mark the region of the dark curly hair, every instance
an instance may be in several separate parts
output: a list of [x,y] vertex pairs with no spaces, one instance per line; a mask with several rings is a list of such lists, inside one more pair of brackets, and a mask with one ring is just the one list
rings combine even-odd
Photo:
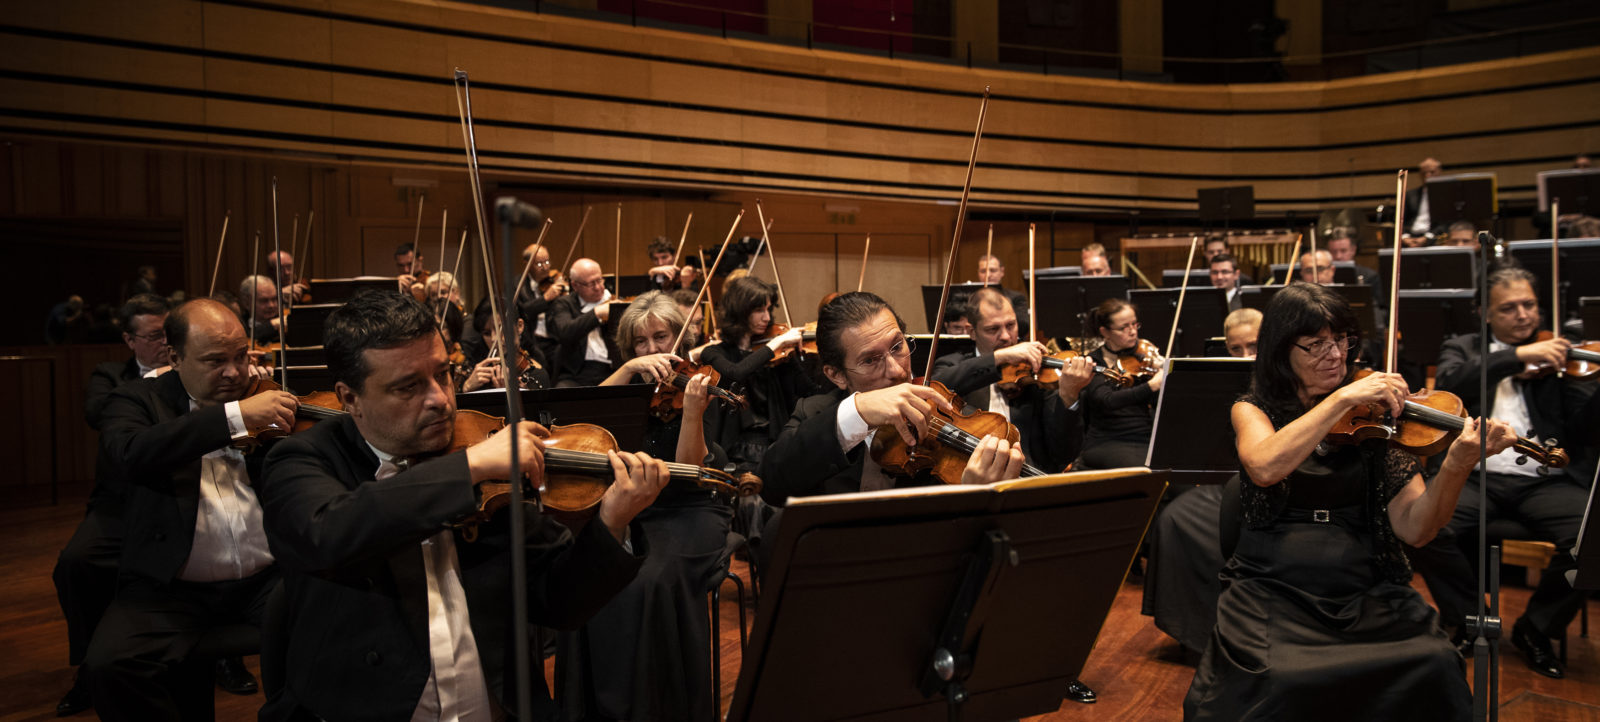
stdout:
[[[1291,420],[1305,410],[1299,396],[1301,383],[1291,364],[1291,352],[1296,339],[1303,336],[1315,336],[1325,329],[1331,329],[1334,334],[1360,338],[1360,327],[1347,301],[1341,296],[1323,286],[1296,281],[1274,295],[1267,307],[1258,330],[1257,356],[1254,364],[1250,395],[1268,414]],[[1353,372],[1356,354],[1346,355],[1346,381]]]
[[393,348],[438,332],[434,315],[427,308],[409,295],[386,291],[371,290],[360,294],[329,314],[325,323],[323,340],[329,370],[333,379],[360,393],[372,369],[364,356],[365,350]]
[[717,311],[723,339],[734,340],[742,339],[745,335],[751,333],[749,326],[749,315],[771,304],[776,312],[777,296],[776,286],[761,279],[750,276],[743,276],[727,284]]

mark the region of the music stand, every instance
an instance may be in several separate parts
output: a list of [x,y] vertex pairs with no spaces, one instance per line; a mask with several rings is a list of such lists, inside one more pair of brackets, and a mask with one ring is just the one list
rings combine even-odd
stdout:
[[[381,276],[360,276],[358,277],[327,279],[313,279],[311,283],[314,298],[318,305],[326,304],[341,305],[362,292],[368,290],[397,292],[397,278]],[[296,306],[297,312],[306,306]]]
[[1600,335],[1600,296],[1585,296],[1580,298],[1579,304],[1583,338],[1594,338]]
[[[922,296],[927,324],[928,333],[940,332],[944,329],[935,316],[938,312],[939,303],[944,287],[940,285],[922,285]],[[947,310],[952,309],[960,309],[964,307],[969,296],[984,285],[979,283],[960,283],[951,285],[947,306]]]
[[[1058,710],[1068,685],[1080,673],[1166,485],[1166,473],[1137,468],[1071,473],[982,486],[938,486],[790,499],[779,524],[755,622],[727,719],[733,722],[752,720],[857,720],[1012,719]],[[933,673],[941,649],[951,674],[947,681]]]
[[1226,230],[1232,220],[1245,220],[1254,218],[1254,209],[1253,186],[1240,186],[1202,189],[1197,190],[1200,221],[1207,224],[1221,222]]
[[[560,425],[579,423],[591,423],[605,428],[615,437],[620,448],[626,450],[643,448],[645,428],[647,422],[649,402],[655,391],[655,384],[630,384],[624,385],[521,390],[522,402],[528,420]],[[504,416],[506,412],[506,393],[503,388],[456,394],[457,408],[475,410],[495,416]]]
[[[927,368],[928,355],[932,346],[933,334],[906,334],[913,342],[911,368],[914,374],[918,373]],[[947,334],[942,334],[939,339],[938,350],[941,356],[959,352],[970,355],[976,347],[975,341],[970,336]]]
[[320,303],[299,305],[294,307],[285,340],[290,347],[301,347],[322,346],[324,329],[327,317],[335,310],[342,307],[343,303]]
[[[1071,276],[1082,276],[1081,266],[1073,265],[1075,266],[1061,266],[1042,268],[1036,269],[1039,278]],[[1024,283],[1029,279],[1030,275],[1029,271],[1023,270],[1023,276]]]
[[620,284],[620,290],[613,289],[613,295],[621,297],[635,297],[657,288],[649,275],[622,275],[619,281],[614,279],[612,285]]
[[[1377,334],[1377,317],[1374,301],[1375,287],[1358,284],[1324,284],[1323,287],[1333,291],[1343,297],[1350,306],[1365,337],[1372,338]],[[1253,285],[1240,287],[1240,296],[1242,307],[1252,308],[1264,313],[1273,296],[1286,286],[1279,285],[1269,286]]]
[[1274,263],[1269,265],[1269,279],[1266,285],[1278,286],[1279,287],[1285,285],[1285,277],[1293,264],[1297,269],[1298,264],[1282,263]]
[[271,355],[273,359],[273,366],[288,365],[292,374],[295,367],[310,366],[327,366],[327,355],[324,347],[320,345],[298,347],[292,346],[287,348],[272,350]]
[[290,365],[287,370],[290,380],[291,390],[298,394],[307,394],[318,391],[334,391],[335,381],[326,365],[306,365],[298,366]]
[[[1600,238],[1562,239],[1559,245],[1563,316],[1570,317],[1577,309],[1577,302],[1583,292],[1591,293],[1596,286],[1593,279],[1600,278]],[[1527,270],[1534,274],[1539,282],[1534,284],[1534,291],[1547,315],[1550,308],[1550,240],[1517,241],[1506,244],[1508,252]]]
[[1430,219],[1434,227],[1446,227],[1452,223],[1463,220],[1471,222],[1479,228],[1488,228],[1498,213],[1497,190],[1497,179],[1494,173],[1464,173],[1436,176],[1426,182]]
[[[1182,269],[1167,269],[1162,271],[1162,288],[1177,288],[1181,286],[1183,273]],[[1198,286],[1204,287],[1210,285],[1209,267],[1189,270],[1191,288]]]
[[1248,390],[1253,368],[1253,360],[1231,358],[1173,358],[1169,360],[1168,374],[1158,397],[1146,466],[1168,469],[1172,482],[1200,483],[1224,483],[1240,470],[1231,418],[1232,404]]
[[1540,172],[1537,176],[1538,212],[1548,213],[1551,199],[1560,199],[1562,216],[1571,213],[1595,216],[1600,214],[1600,169],[1564,169]]
[[1356,270],[1354,261],[1333,261],[1334,272],[1333,283],[1340,284],[1357,285],[1361,282],[1359,276]]
[[[1600,513],[1597,513],[1597,497],[1595,489],[1600,483],[1591,483],[1589,500],[1577,537],[1577,543],[1571,551],[1577,561],[1577,567],[1566,572],[1567,581],[1576,589],[1583,590],[1600,590]],[[1597,469],[1596,481],[1600,481],[1600,468]],[[1567,553],[1567,550],[1557,549],[1558,554]]]
[[1440,349],[1444,341],[1455,336],[1476,331],[1479,327],[1473,288],[1456,289],[1404,290],[1399,291],[1399,328],[1402,338],[1399,347],[1399,356],[1424,368],[1437,363]]
[[[1205,355],[1205,340],[1209,337],[1221,335],[1228,310],[1226,291],[1210,286],[1208,281],[1203,287],[1190,287],[1184,299],[1183,315],[1178,326],[1174,349],[1162,349],[1167,356],[1184,356],[1197,357]],[[1141,327],[1152,330],[1146,337],[1156,339],[1158,343],[1165,343],[1165,334],[1171,327],[1173,318],[1182,289],[1175,288],[1150,290],[1131,290],[1128,295],[1129,301],[1137,307]]]
[[[1475,287],[1477,261],[1475,248],[1461,246],[1435,246],[1401,249],[1401,289],[1470,289]],[[1379,278],[1386,280],[1392,278],[1394,248],[1382,248],[1378,250]],[[1546,241],[1545,252],[1548,257],[1549,247]]]
[[1087,312],[1107,298],[1127,299],[1129,281],[1127,277],[1118,275],[1098,277],[1046,277],[1042,275],[1034,282],[1037,298],[1035,311],[1039,327],[1037,335],[1040,340],[1093,336],[1095,330],[1087,327]]

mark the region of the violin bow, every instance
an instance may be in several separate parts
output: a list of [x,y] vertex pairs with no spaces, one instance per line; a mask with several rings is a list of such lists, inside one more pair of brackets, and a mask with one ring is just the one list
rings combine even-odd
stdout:
[[1320,266],[1317,255],[1317,244],[1315,223],[1313,223],[1309,230],[1309,253],[1312,259],[1313,281],[1320,284]]
[[471,110],[470,83],[467,72],[457,68],[454,74],[454,89],[467,159],[468,173],[480,247],[485,263],[485,280],[488,287],[487,295],[491,300],[491,310],[498,319],[498,308],[495,299],[496,288],[493,276],[493,268],[489,253],[486,226],[483,207],[483,192]]
[[[992,223],[988,225],[987,234],[986,249],[984,259],[985,265],[992,256],[993,233],[994,227]],[[990,284],[988,280],[989,275],[985,266],[983,285],[985,288]],[[939,320],[942,324],[942,319]]]
[[785,322],[792,330],[794,326],[781,281],[781,275],[776,264],[774,250],[771,246],[769,236],[769,226],[764,217],[761,201],[758,197],[755,202],[758,213],[758,221],[762,229],[763,246],[767,249],[767,253],[777,288],[781,305],[785,314]]
[[674,254],[673,263],[675,267],[679,265],[679,261],[681,257],[682,250],[685,244],[691,221],[693,216],[692,210],[687,216],[680,237],[680,241]]
[[229,223],[231,216],[231,210],[225,212],[225,216],[219,240],[214,268],[207,296],[210,297],[215,295],[215,286],[218,276]]
[[[1029,265],[1028,284],[1030,342],[1037,342],[1037,330],[1035,293],[1036,289],[1035,247],[1036,237],[1036,224],[1030,222],[1028,233],[1028,261]],[[992,235],[992,223],[990,227]]]
[[865,271],[868,257],[870,251],[871,233],[867,233],[862,258],[860,272],[858,279],[858,284],[856,292],[861,292],[864,286]]
[[1180,292],[1169,334],[1168,343],[1163,349],[1168,356],[1173,356],[1176,336],[1190,278],[1190,271],[1199,243],[1199,235],[1193,235],[1180,287]]
[[[442,216],[441,225],[441,250],[438,258],[441,272],[443,270],[446,258],[447,234],[447,226],[448,210],[446,207]],[[425,296],[427,295],[425,284]],[[430,297],[430,304],[432,300]]]
[[573,255],[578,245],[591,210],[593,206],[585,206],[584,214],[581,219],[574,237],[561,267],[557,270],[562,273],[565,273],[571,263]]
[[1405,205],[1405,189],[1408,173],[1404,168],[1397,172],[1396,209],[1396,222],[1393,234],[1393,250],[1388,317],[1388,336],[1386,343],[1384,371],[1393,374],[1396,362],[1398,330],[1397,326],[1398,314],[1398,299],[1402,245],[1401,239]]
[[[957,213],[949,255],[947,260],[939,306],[933,318],[935,323],[942,326],[944,316],[948,302],[956,258],[967,209],[975,166],[990,94],[990,86],[985,86],[982,96],[977,122]],[[931,373],[937,354],[939,340],[942,335],[942,328],[936,328],[932,336],[928,358],[923,376],[925,384],[931,384]]]
[[[279,266],[275,263],[274,269],[275,273],[274,283],[275,291],[279,298],[278,308],[279,322],[279,357],[277,367],[279,374],[279,385],[286,391],[290,388],[287,382],[287,371],[288,363],[286,355],[287,345],[287,315],[278,276]],[[273,176],[271,182],[272,222],[274,258],[281,262],[281,250],[279,236],[277,178]]]
[[1292,282],[1294,274],[1298,265],[1298,260],[1300,256],[1301,243],[1303,239],[1303,234],[1298,234],[1294,245],[1289,265],[1281,285],[1287,286]]
[[255,320],[255,307],[256,299],[259,295],[259,264],[260,236],[261,232],[258,227],[255,234],[252,249],[251,287],[252,297],[249,302],[249,316],[252,327],[249,331],[253,341],[253,327]]
[[1559,265],[1559,231],[1558,222],[1560,197],[1552,199],[1550,213],[1550,218],[1552,234],[1551,255],[1551,281],[1552,285],[1551,310],[1552,334],[1558,339],[1561,335],[1560,294]]
[[[458,247],[458,252],[449,283],[445,291],[444,297],[448,304],[457,285],[461,260],[464,254],[468,232],[467,228],[463,227]],[[445,308],[441,306],[441,311],[437,319],[439,324],[443,324],[444,318],[447,314]]]
[[302,250],[302,255],[293,257],[300,260],[301,278],[310,279],[309,268],[312,231],[314,223],[315,212],[314,209],[308,212],[308,220],[306,232],[304,248]]
[[618,202],[616,208],[616,226],[614,256],[615,263],[613,272],[614,284],[613,293],[620,298],[620,288],[621,268],[622,260],[620,252],[620,245],[622,214],[622,203]]
[[544,240],[549,229],[553,223],[553,219],[547,218],[541,228],[539,234],[522,271],[515,290],[512,294],[510,303],[515,303],[527,281],[530,271],[539,251],[543,246]]
[[[425,200],[425,194],[419,196],[418,210],[414,233],[413,245],[413,249],[420,248],[420,228],[422,223]],[[413,272],[414,266],[415,254],[413,257]],[[443,262],[443,257],[441,256],[441,265]]]
[[[722,259],[733,236],[737,231],[745,212],[742,208],[736,216],[714,261],[704,283],[698,293],[693,307],[699,306],[701,302],[707,298],[712,279]],[[684,324],[680,325],[680,330],[670,352],[676,354],[681,345],[689,324],[686,319]],[[702,265],[703,263],[703,250],[702,252]]]

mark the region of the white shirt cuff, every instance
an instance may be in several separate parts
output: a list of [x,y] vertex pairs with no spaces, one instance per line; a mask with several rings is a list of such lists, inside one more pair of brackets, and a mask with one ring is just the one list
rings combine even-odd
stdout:
[[856,406],[857,394],[853,394],[848,398],[839,404],[836,420],[836,436],[842,451],[847,452],[868,439],[874,431],[861,416]]
[[237,439],[248,436],[248,430],[245,424],[239,402],[233,401],[225,404],[225,412],[229,429],[230,438]]

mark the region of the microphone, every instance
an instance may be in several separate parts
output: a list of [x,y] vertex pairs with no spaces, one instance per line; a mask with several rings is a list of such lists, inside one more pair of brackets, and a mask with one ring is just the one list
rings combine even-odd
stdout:
[[495,206],[497,218],[501,221],[518,227],[535,228],[543,224],[545,220],[544,216],[538,207],[512,196],[502,196],[496,199]]

